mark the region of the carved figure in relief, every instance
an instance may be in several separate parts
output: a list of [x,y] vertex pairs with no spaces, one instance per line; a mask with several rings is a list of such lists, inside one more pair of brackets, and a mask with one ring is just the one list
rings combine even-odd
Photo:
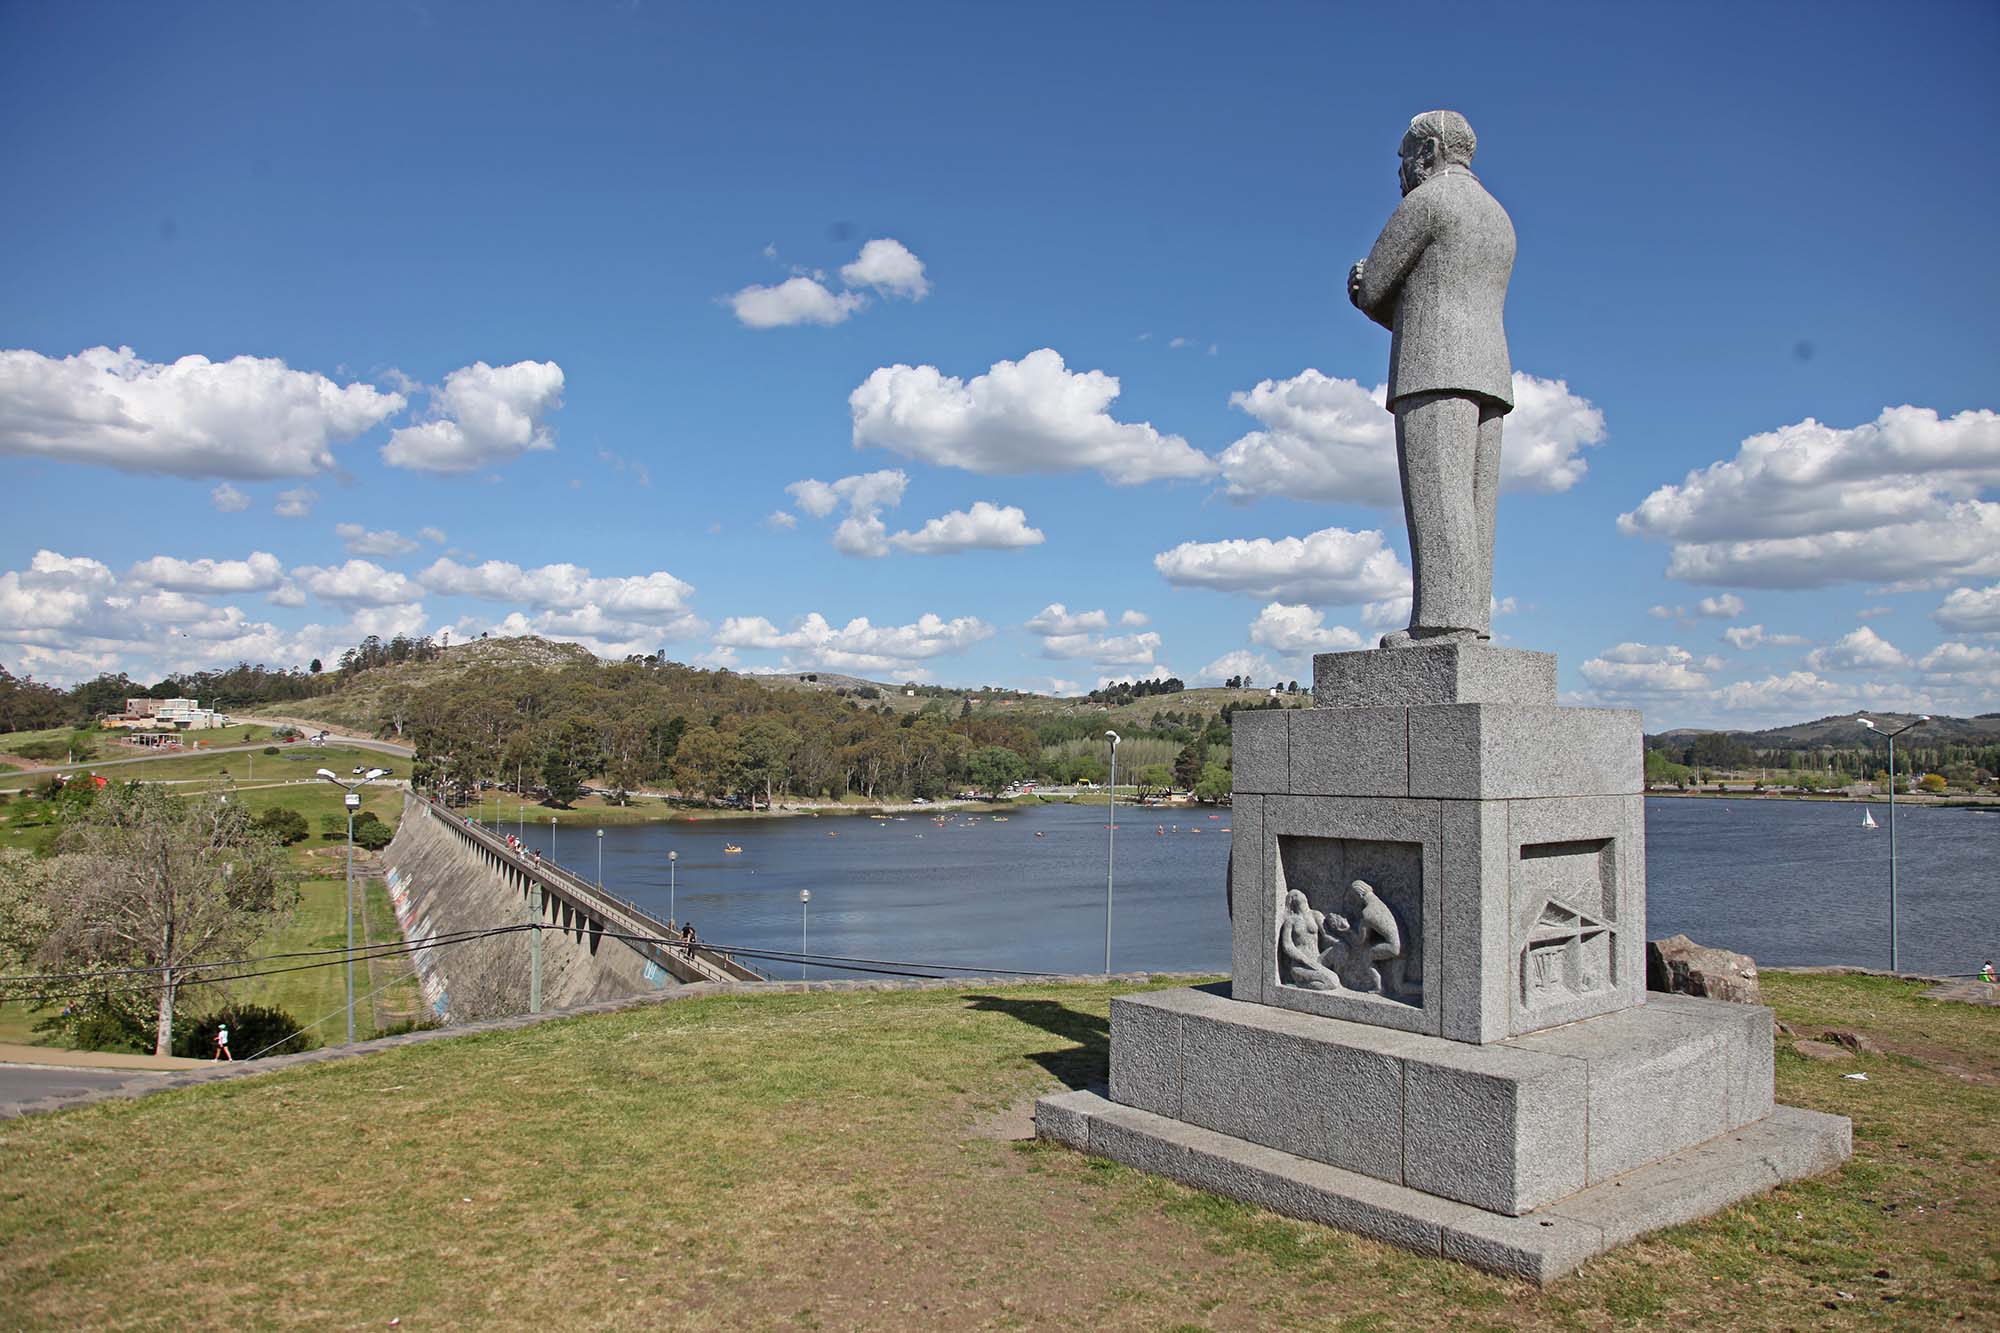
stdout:
[[1380,993],[1399,998],[1404,988],[1404,948],[1400,928],[1390,908],[1366,881],[1356,879],[1348,887],[1356,908],[1351,923],[1338,917],[1329,919],[1342,921],[1335,947],[1324,951],[1323,962],[1336,972],[1345,988],[1370,993]]
[[1314,991],[1341,990],[1341,980],[1322,961],[1325,934],[1330,930],[1344,930],[1347,926],[1345,919],[1335,916],[1330,918],[1312,908],[1303,892],[1293,889],[1287,893],[1279,943],[1281,960],[1286,974],[1282,979],[1287,984]]

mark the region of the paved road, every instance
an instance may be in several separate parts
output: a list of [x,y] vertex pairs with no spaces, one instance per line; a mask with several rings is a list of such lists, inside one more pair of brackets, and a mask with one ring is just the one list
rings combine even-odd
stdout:
[[[105,767],[170,759],[244,752],[260,752],[269,745],[269,740],[194,750],[168,751],[117,759],[87,761],[79,764],[51,765],[9,770],[0,769],[0,779],[72,770],[95,770]],[[326,745],[369,750],[405,759],[413,757],[415,751],[410,747],[371,738],[342,736],[328,732]],[[239,721],[257,725],[273,725],[265,720],[246,718]]]
[[0,1104],[36,1101],[44,1098],[69,1096],[84,1092],[117,1087],[130,1081],[153,1078],[159,1075],[146,1071],[126,1069],[75,1069],[42,1065],[0,1064]]

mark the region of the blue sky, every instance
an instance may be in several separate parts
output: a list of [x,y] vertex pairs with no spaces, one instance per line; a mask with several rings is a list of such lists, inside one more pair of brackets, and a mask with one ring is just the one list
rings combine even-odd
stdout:
[[1308,680],[1312,651],[1372,644],[1408,590],[1388,416],[1369,400],[1386,374],[1387,336],[1346,304],[1343,278],[1396,204],[1395,145],[1411,114],[1442,105],[1465,112],[1481,138],[1475,166],[1520,236],[1507,320],[1521,406],[1509,420],[1496,578],[1500,641],[1557,652],[1567,698],[1644,709],[1648,725],[1760,725],[1862,707],[1968,713],[2000,709],[2000,274],[1996,262],[1999,12],[1991,6],[1434,6],[1419,31],[1395,11],[1314,5],[689,8],[654,5],[360,5],[341,9],[88,6],[0,8],[0,292],[0,664],[47,679],[331,655],[366,633],[522,630],[745,670],[824,666],[882,678],[1067,690],[1145,674]]

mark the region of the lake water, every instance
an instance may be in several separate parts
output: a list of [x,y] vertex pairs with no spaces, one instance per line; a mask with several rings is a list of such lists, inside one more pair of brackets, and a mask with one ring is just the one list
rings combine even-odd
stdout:
[[[799,951],[802,889],[810,889],[805,942],[813,954],[1053,972],[1091,972],[1103,968],[1107,828],[1103,807],[1051,805],[1017,810],[1006,817],[958,816],[941,825],[920,814],[888,821],[842,816],[607,827],[602,840],[605,886],[665,917],[669,911],[668,849],[679,852],[673,912],[719,946]],[[1654,798],[1647,800],[1648,938],[1685,933],[1698,941],[1747,952],[1766,965],[1852,964],[1887,967],[1888,830],[1886,805],[1873,807],[1882,829],[1865,830],[1857,804]],[[1229,970],[1231,948],[1223,893],[1231,814],[1123,810],[1118,820],[1112,961],[1115,970]],[[2000,813],[1898,806],[1901,962],[1906,970],[1966,974],[2000,953]],[[571,825],[557,833],[555,851],[565,865],[596,879],[596,832]],[[798,976],[796,962],[752,962],[775,977]],[[528,844],[547,853],[549,829],[525,830]]]

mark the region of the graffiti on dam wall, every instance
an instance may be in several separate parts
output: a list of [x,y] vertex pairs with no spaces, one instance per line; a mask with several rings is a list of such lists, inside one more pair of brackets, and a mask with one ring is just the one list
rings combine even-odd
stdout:
[[426,915],[421,921],[413,920],[415,913],[411,892],[411,877],[393,866],[387,871],[386,882],[392,905],[405,940],[412,946],[410,954],[425,1001],[440,1019],[448,1016],[448,980],[443,971],[441,952],[433,943],[438,933],[432,919]]

